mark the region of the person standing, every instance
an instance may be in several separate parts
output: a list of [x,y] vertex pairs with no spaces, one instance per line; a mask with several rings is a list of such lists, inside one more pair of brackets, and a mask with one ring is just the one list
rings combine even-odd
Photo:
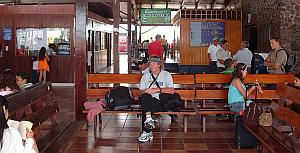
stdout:
[[[46,74],[47,70],[49,73],[49,67],[48,63],[49,59],[47,52],[46,54],[46,49],[47,48],[43,47],[40,49],[39,56],[39,60],[38,64],[40,65],[38,65],[39,71],[39,82],[41,82],[45,83],[47,79]],[[43,79],[45,80],[42,80]]]
[[167,41],[165,37],[165,35],[163,35],[163,38],[161,40],[161,44],[163,45],[164,53],[164,60],[166,60],[166,58],[168,55],[168,45]]
[[209,59],[211,73],[217,73],[217,58],[216,54],[219,47],[220,48],[219,44],[218,46],[218,40],[219,42],[218,38],[214,37],[216,38],[213,38],[213,44],[210,45],[208,49],[208,61]]
[[153,42],[149,44],[148,49],[149,58],[151,56],[157,56],[161,58],[159,59],[163,59],[163,55],[164,51],[163,47],[161,43],[161,35],[157,34],[155,37],[156,41],[153,41]]
[[224,63],[225,60],[228,59],[232,59],[230,51],[228,49],[229,42],[227,40],[223,40],[221,46],[222,47],[219,47],[216,53],[217,61],[217,73],[219,73],[226,70]]
[[265,66],[267,66],[269,70],[269,73],[274,74],[285,74],[284,64],[285,65],[286,65],[287,59],[287,55],[285,50],[281,47],[280,43],[280,39],[276,38],[272,38],[270,41],[270,45],[272,50],[268,55],[268,56],[265,60]]
[[237,62],[235,63],[242,63],[246,64],[248,68],[248,72],[250,72],[251,67],[251,63],[253,55],[251,51],[248,49],[249,45],[248,41],[242,41],[241,43],[240,50],[238,50],[238,52],[234,55],[233,56],[233,60]]
[[142,76],[139,89],[140,89],[140,101],[142,108],[142,123],[143,133],[138,137],[138,141],[143,142],[147,142],[152,140],[153,139],[153,135],[152,131],[155,127],[154,122],[151,115],[156,112],[164,111],[164,109],[162,103],[160,99],[160,93],[165,93],[174,94],[175,91],[172,77],[170,73],[161,69],[160,58],[157,56],[154,56],[150,57],[149,62],[150,73],[146,73]]

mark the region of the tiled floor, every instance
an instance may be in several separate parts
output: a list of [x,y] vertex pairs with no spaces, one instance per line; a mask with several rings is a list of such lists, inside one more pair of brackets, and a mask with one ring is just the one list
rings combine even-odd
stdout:
[[[253,153],[257,151],[253,150],[236,150],[233,143],[234,141],[234,123],[216,123],[214,117],[208,118],[207,132],[202,134],[200,122],[197,117],[191,115],[188,119],[188,133],[183,133],[183,118],[179,117],[179,123],[170,123],[170,116],[160,116],[158,119],[159,123],[154,131],[154,140],[149,143],[138,143],[137,138],[140,134],[141,120],[135,116],[125,114],[113,115],[102,115],[102,126],[98,126],[96,132],[94,132],[93,125],[92,123],[88,128],[84,127],[73,142],[70,142],[69,146],[64,149],[63,153],[134,153],[138,152],[145,153]],[[59,101],[60,111],[58,115],[58,120],[75,120],[74,108],[73,87],[55,87],[55,98]]]

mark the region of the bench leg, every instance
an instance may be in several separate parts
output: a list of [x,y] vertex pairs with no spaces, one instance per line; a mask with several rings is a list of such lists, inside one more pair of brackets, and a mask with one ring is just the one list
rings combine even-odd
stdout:
[[184,116],[184,133],[187,133],[187,122],[188,124],[187,120],[188,118],[187,117],[189,116],[185,115]]
[[203,114],[202,119],[202,125],[203,133],[207,132],[206,131],[206,118]]

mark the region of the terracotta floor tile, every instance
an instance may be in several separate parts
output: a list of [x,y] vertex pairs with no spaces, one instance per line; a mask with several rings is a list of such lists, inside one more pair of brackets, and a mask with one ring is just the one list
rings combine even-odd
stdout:
[[161,153],[161,150],[139,150],[139,153]]
[[184,145],[182,144],[163,144],[162,146],[162,150],[184,150]]
[[125,132],[140,132],[140,128],[136,127],[124,127],[122,131]]
[[103,148],[105,149],[93,149],[89,152],[92,153],[114,153],[114,150],[113,149],[109,149],[105,148],[107,149]]
[[210,150],[210,153],[233,153],[232,150]]
[[184,150],[162,150],[162,153],[186,153],[186,151]]
[[162,138],[162,143],[165,144],[170,143],[174,143],[178,144],[179,143],[183,143],[183,140],[180,138]]
[[89,153],[90,152],[89,149],[75,149],[77,148],[73,149],[75,148],[70,148],[68,151],[64,152],[61,153]]
[[204,143],[184,143],[185,150],[207,150],[208,148],[206,144]]
[[121,137],[135,137],[136,138],[140,136],[140,132],[122,132],[120,136]]
[[137,137],[120,137],[118,141],[118,143],[133,143],[137,142]]
[[95,146],[116,146],[118,141],[118,139],[98,139],[96,143],[95,142]]
[[230,147],[228,144],[207,144],[209,150],[221,150],[228,149],[229,151]]
[[182,133],[180,132],[161,132],[161,133],[160,137],[163,138],[178,138],[182,137]]
[[183,138],[184,143],[204,143],[204,139],[202,138]]
[[209,153],[209,150],[187,150],[186,153]]
[[188,131],[187,133],[183,133],[182,136],[182,137],[187,138],[202,138],[203,137],[203,133],[199,132],[190,132]]
[[225,140],[222,138],[204,138],[205,143],[225,143]]
[[127,153],[127,150],[136,150],[137,152],[139,144],[137,143],[117,143],[116,148],[118,150],[126,150]]
[[139,150],[161,150],[161,144],[159,143],[160,144],[150,143],[140,143],[139,146]]

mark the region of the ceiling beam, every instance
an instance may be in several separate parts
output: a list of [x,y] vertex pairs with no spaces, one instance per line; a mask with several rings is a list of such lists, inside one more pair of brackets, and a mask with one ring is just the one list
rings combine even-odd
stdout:
[[183,1],[185,0],[182,0],[180,4],[180,9],[182,9],[185,2]]
[[[18,4],[67,4],[74,3],[75,5],[75,0],[16,0],[20,3]],[[88,0],[89,3],[108,2],[113,2],[113,0]],[[127,0],[118,0],[121,2],[127,2]]]
[[213,0],[210,5],[210,6],[212,10],[215,5],[217,1],[218,0]]
[[195,1],[195,9],[197,9],[199,4],[199,0],[196,1],[196,0]]
[[166,9],[168,9],[168,0],[166,0]]
[[[111,8],[112,8],[112,6],[105,2],[100,2],[103,4]],[[120,10],[120,14],[121,13],[125,15],[129,15],[128,14]]]

